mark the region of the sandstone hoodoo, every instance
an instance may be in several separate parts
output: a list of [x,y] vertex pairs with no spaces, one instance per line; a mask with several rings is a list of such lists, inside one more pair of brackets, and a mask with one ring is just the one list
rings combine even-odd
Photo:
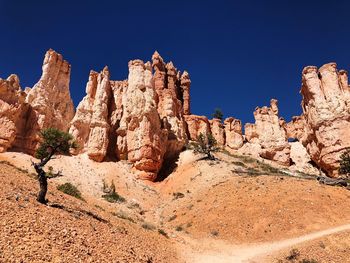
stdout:
[[225,145],[230,148],[236,150],[242,147],[243,145],[242,126],[242,125],[241,121],[232,117],[230,117],[225,119],[224,124],[224,128],[226,140],[225,139],[226,143]]
[[[348,79],[347,72],[343,70],[338,71],[335,63],[324,64],[319,70],[313,66],[304,67],[302,75],[302,84],[301,93],[303,97],[302,103],[303,115],[299,118],[295,118],[291,125],[295,131],[300,130],[295,135],[303,144],[306,148],[312,159],[319,167],[332,176],[336,176],[338,172],[340,155],[346,148],[350,147],[350,88],[348,84]],[[304,130],[301,129],[301,123],[304,123]]]
[[[350,146],[350,90],[346,71],[337,71],[335,63],[326,64],[319,69],[313,66],[305,67],[302,74],[302,115],[294,117],[288,124],[279,116],[277,100],[272,99],[269,107],[256,108],[254,114],[255,124],[245,124],[243,136],[241,120],[228,116],[223,123],[220,119],[209,120],[204,116],[193,115],[190,110],[190,91],[191,81],[187,71],[180,72],[172,62],[166,63],[158,52],[153,53],[152,62],[133,60],[129,62],[129,74],[127,79],[121,81],[111,80],[111,74],[106,66],[100,73],[91,70],[86,87],[86,95],[79,104],[75,113],[69,90],[70,72],[70,65],[61,55],[50,49],[45,56],[42,76],[32,89],[28,88],[22,91],[17,75],[12,75],[6,79],[0,79],[0,152],[13,149],[33,154],[38,146],[38,135],[40,130],[50,127],[71,132],[80,147],[71,153],[76,154],[85,154],[91,159],[98,162],[126,160],[132,164],[139,179],[155,180],[165,161],[175,159],[190,140],[195,141],[201,133],[205,136],[212,134],[219,146],[228,150],[271,160],[285,166],[293,165],[289,169],[317,174],[316,165],[331,176],[337,176],[340,154]],[[292,137],[296,142],[288,142]]]
[[284,127],[284,123],[283,119],[279,119],[278,112],[277,100],[272,99],[270,103],[270,107],[265,106],[261,108],[256,108],[254,113],[254,117],[256,121],[255,124],[251,124],[247,123],[245,126],[245,137],[249,144],[257,144],[261,147],[260,156],[264,158],[272,160],[284,165],[288,166],[290,163],[290,147],[288,143],[286,131]]
[[[25,93],[21,91],[18,79],[15,75],[11,75],[8,80],[2,83],[4,93],[0,98],[1,105],[0,116],[0,123],[5,123],[9,129],[5,128],[8,139],[6,149],[11,147],[33,154],[38,145],[39,139],[38,135],[40,130],[50,127],[54,127],[63,130],[68,130],[70,122],[74,114],[74,106],[70,96],[69,88],[70,74],[70,65],[61,55],[52,50],[46,52],[43,65],[41,77],[32,89],[26,89]],[[9,118],[10,111],[16,108],[18,109],[13,112]],[[16,127],[16,132],[8,132],[12,130]]]
[[0,153],[5,151],[12,146],[15,140],[18,133],[24,130],[23,123],[24,121],[21,117],[27,109],[25,102],[26,93],[22,91],[20,86],[18,77],[13,74],[6,79],[0,79]]
[[112,92],[109,76],[110,75],[107,67],[105,67],[102,72],[98,73],[91,70],[89,77],[89,80],[86,86],[86,92],[87,94],[79,104],[75,115],[71,123],[70,132],[75,138],[81,148],[75,153],[80,153],[86,151],[90,158],[97,161],[101,161],[106,157],[109,140],[108,136],[110,127],[108,118],[109,116],[109,104]]

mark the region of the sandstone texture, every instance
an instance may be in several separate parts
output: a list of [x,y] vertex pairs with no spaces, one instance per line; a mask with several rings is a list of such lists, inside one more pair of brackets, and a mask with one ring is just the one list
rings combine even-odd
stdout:
[[207,137],[210,132],[210,124],[208,119],[206,116],[190,115],[185,115],[185,120],[187,125],[188,135],[190,140],[195,141],[197,140],[199,135],[203,133],[203,136]]
[[26,93],[21,90],[18,77],[13,74],[6,79],[0,79],[0,153],[5,151],[12,146],[17,136],[17,133],[24,130],[22,117],[25,111],[27,111],[27,107],[24,102],[25,102]]
[[155,100],[156,93],[155,92],[151,64],[148,62],[144,64],[141,60],[129,61],[129,66],[128,87],[123,98],[124,112],[118,130],[118,145],[127,150],[127,159],[134,164],[135,168],[140,171],[140,178],[145,179],[152,180],[156,179],[157,173],[160,169],[163,161],[163,157],[166,150],[167,129],[163,128],[159,117]]
[[74,114],[74,106],[70,96],[69,88],[70,74],[70,65],[61,55],[50,49],[46,54],[44,60],[41,77],[32,89],[28,88],[23,92],[19,85],[19,81],[16,75],[12,75],[5,81],[1,80],[1,94],[0,98],[1,106],[1,110],[0,122],[4,125],[1,125],[6,131],[3,136],[5,141],[3,149],[11,147],[33,154],[35,151],[39,141],[39,131],[45,128],[52,127],[67,131],[71,120]]
[[343,70],[338,71],[335,63],[324,64],[319,70],[313,66],[303,68],[301,93],[303,97],[302,103],[303,115],[305,119],[305,137],[300,139],[305,146],[313,161],[326,172],[329,176],[337,176],[339,165],[339,158],[344,149],[350,147],[350,91],[347,73]]
[[70,132],[76,139],[79,146],[78,152],[86,151],[90,158],[97,161],[101,161],[106,157],[109,140],[109,131],[110,127],[108,117],[108,107],[112,92],[109,78],[110,74],[106,66],[101,73],[90,71],[89,80],[86,86],[86,92],[87,94],[79,104],[75,115],[71,123]]
[[0,79],[0,152],[14,149],[33,154],[39,143],[39,131],[45,128],[54,127],[71,133],[80,147],[71,154],[85,154],[91,159],[98,162],[126,160],[132,164],[137,175],[142,179],[155,180],[165,161],[177,159],[189,140],[196,141],[201,133],[206,137],[211,133],[220,147],[231,151],[271,160],[285,166],[292,165],[291,169],[314,174],[318,172],[315,165],[331,176],[337,176],[340,154],[350,146],[350,91],[347,72],[343,70],[337,71],[335,62],[327,64],[318,69],[313,66],[305,67],[302,74],[302,115],[294,117],[288,124],[279,116],[277,100],[272,99],[269,107],[256,108],[254,114],[255,124],[244,124],[244,136],[241,121],[230,116],[223,121],[192,114],[190,106],[190,96],[191,80],[188,71],[180,72],[172,62],[165,62],[157,51],[152,55],[151,62],[133,60],[129,62],[129,74],[126,80],[112,80],[107,66],[100,72],[91,71],[86,86],[86,95],[75,110],[70,96],[69,87],[71,66],[62,56],[53,50],[48,50],[45,56],[40,79],[33,87],[22,90],[17,75],[12,75],[5,79]]
[[288,143],[286,131],[284,127],[285,125],[283,120],[279,118],[278,111],[277,100],[272,99],[270,103],[270,107],[265,106],[261,108],[256,108],[255,113],[254,111],[255,124],[249,124],[249,123],[245,125],[245,137],[249,144],[259,144],[261,147],[261,151],[259,154],[261,157],[275,161],[283,165],[289,166],[290,162],[290,147]]
[[215,118],[211,120],[209,120],[210,126],[210,130],[214,138],[220,146],[221,145],[225,145],[225,130],[224,126],[221,121],[220,119]]
[[289,143],[291,147],[290,150],[290,156],[292,164],[290,168],[292,170],[294,170],[302,172],[308,174],[317,175],[315,176],[321,175],[319,171],[316,167],[312,165],[310,156],[307,151],[305,147],[303,146],[301,142],[295,141],[297,142],[293,142]]
[[225,129],[226,143],[225,145],[230,148],[236,150],[242,147],[243,145],[242,126],[242,125],[241,121],[232,117],[230,117],[225,119],[224,124]]
[[186,129],[184,117],[184,114],[189,114],[189,90],[191,82],[188,74],[186,71],[182,74],[174,67],[173,62],[165,63],[159,53],[155,52],[152,57],[152,66],[154,70],[153,79],[158,113],[162,123],[162,127],[166,129],[168,133],[168,137],[166,141],[166,156],[169,157],[176,155],[183,149],[187,141]]

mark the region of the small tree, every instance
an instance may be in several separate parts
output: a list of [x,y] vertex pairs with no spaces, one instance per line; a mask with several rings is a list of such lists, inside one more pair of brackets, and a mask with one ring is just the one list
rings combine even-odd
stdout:
[[350,174],[350,149],[349,147],[346,151],[341,154],[340,158],[340,162],[339,173],[342,174],[346,175],[348,177]]
[[59,130],[55,128],[50,128],[40,131],[41,142],[37,150],[35,156],[41,161],[37,163],[31,162],[37,172],[40,190],[37,197],[37,201],[44,204],[48,201],[45,199],[47,191],[47,179],[56,177],[61,175],[60,172],[55,175],[48,176],[42,168],[52,159],[54,155],[59,154],[68,154],[70,149],[74,149],[78,147],[73,139],[73,136],[68,133]]
[[201,132],[199,136],[198,135],[197,141],[194,145],[194,152],[197,153],[201,153],[205,154],[207,159],[214,160],[215,158],[212,154],[212,152],[214,152],[218,150],[217,144],[216,140],[210,132],[206,138]]
[[223,120],[223,113],[221,109],[220,108],[216,108],[214,111],[214,113],[212,115],[213,118],[217,118],[218,119]]

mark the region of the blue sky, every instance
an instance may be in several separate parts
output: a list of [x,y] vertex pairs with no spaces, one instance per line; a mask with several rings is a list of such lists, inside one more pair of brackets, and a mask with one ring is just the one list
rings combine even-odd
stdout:
[[304,66],[311,65],[320,66],[325,63],[336,61],[339,68],[350,70],[349,1],[221,1],[164,1],[71,1],[32,1],[0,0],[0,27],[1,31],[0,48],[0,77],[5,78],[13,72],[19,75],[22,87],[31,86],[40,78],[41,66],[45,51],[52,48],[59,52],[72,64],[71,85],[71,94],[76,105],[85,94],[85,87],[90,69],[100,71],[106,64],[110,68],[112,80],[127,79],[127,64],[129,60],[138,58],[149,61],[154,50],[158,50],[166,61],[173,61],[178,69],[189,71],[192,80],[191,97],[193,114],[210,116],[216,106],[221,108],[226,116],[233,116],[245,122],[253,122],[253,112],[256,106],[268,105],[271,98],[279,99],[280,114],[288,120],[301,112],[300,103],[301,72]]

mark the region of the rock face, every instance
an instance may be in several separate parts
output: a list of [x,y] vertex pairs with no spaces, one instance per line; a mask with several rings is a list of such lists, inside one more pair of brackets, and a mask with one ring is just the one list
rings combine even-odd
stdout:
[[236,150],[242,147],[243,145],[242,126],[241,121],[232,117],[228,117],[230,118],[225,119],[224,123],[226,140],[226,146],[232,149]]
[[337,71],[335,62],[323,65],[318,71],[316,67],[311,66],[303,68],[301,93],[303,97],[302,105],[303,113],[305,120],[305,138],[299,138],[305,146],[313,161],[331,176],[336,176],[339,165],[339,158],[342,151],[350,146],[350,89],[348,85],[348,77],[345,71]]
[[24,103],[26,95],[21,89],[18,77],[12,73],[6,80],[0,79],[0,152],[4,152],[13,145],[17,136],[17,133],[24,130],[23,123],[24,125],[23,115],[28,109],[27,105]]
[[[31,89],[21,90],[18,77],[13,74],[5,80],[0,79],[0,152],[13,149],[33,154],[39,142],[39,131],[45,128],[54,127],[72,133],[80,146],[74,154],[86,153],[90,159],[100,162],[104,160],[126,160],[132,163],[139,177],[148,180],[155,180],[164,162],[175,159],[189,140],[195,141],[201,133],[205,136],[212,134],[218,144],[230,150],[272,160],[287,166],[292,162],[292,169],[315,174],[319,173],[314,164],[332,176],[336,176],[339,165],[339,155],[350,146],[350,91],[347,74],[344,70],[337,71],[335,62],[327,64],[318,69],[312,65],[303,69],[301,93],[303,97],[302,105],[303,115],[294,117],[288,124],[278,116],[277,100],[271,100],[270,107],[255,108],[255,124],[246,123],[243,137],[241,121],[231,117],[222,122],[218,119],[209,120],[204,116],[192,115],[190,109],[190,91],[191,81],[188,73],[178,71],[172,62],[166,63],[157,51],[152,55],[152,63],[135,60],[129,62],[129,75],[126,81],[112,81],[107,66],[99,73],[91,70],[86,88],[86,95],[79,104],[74,116],[74,107],[69,93],[70,65],[61,55],[50,49],[45,56],[40,81]],[[295,142],[288,143],[288,138],[294,138]]]
[[188,135],[190,140],[195,141],[197,140],[199,135],[202,134],[206,137],[210,132],[210,124],[207,118],[208,117],[203,116],[193,115],[185,115],[185,120],[187,125]]
[[293,117],[291,122],[285,124],[285,128],[287,133],[287,137],[293,139],[297,139],[300,141],[304,140],[305,135],[306,137],[305,129],[306,125],[305,123],[305,119],[303,115],[299,116],[295,116]]
[[185,122],[183,116],[185,111],[189,114],[189,90],[191,81],[190,81],[188,73],[185,71],[180,78],[180,73],[174,66],[172,62],[165,64],[162,58],[157,51],[152,55],[152,64],[154,71],[154,87],[156,94],[157,109],[161,120],[162,120],[162,127],[166,129],[168,133],[167,143],[165,156],[170,158],[174,155],[178,154],[183,148],[187,141]]
[[305,147],[303,146],[301,142],[293,142],[289,143],[291,147],[290,153],[290,157],[292,162],[292,166],[289,168],[292,170],[300,171],[309,174],[315,175],[319,175],[319,173],[318,169],[311,164],[311,159]]
[[277,100],[272,99],[269,107],[256,108],[254,115],[256,121],[255,124],[249,124],[249,123],[245,125],[245,136],[248,142],[252,144],[259,144],[261,148],[260,156],[264,158],[272,160],[277,162],[283,165],[289,165],[290,161],[289,155],[290,151],[290,147],[287,140],[287,134],[284,128],[284,121],[278,117],[278,111]]
[[87,94],[79,104],[77,108],[77,111],[71,123],[70,132],[76,139],[80,147],[79,152],[86,151],[91,160],[101,161],[106,157],[109,140],[109,131],[110,127],[109,122],[109,115],[108,108],[112,93],[110,81],[110,75],[107,67],[105,67],[102,72],[98,73],[91,70],[89,77],[89,80],[86,86],[86,92]]
[[67,61],[64,61],[61,55],[50,49],[46,54],[44,59],[42,76],[38,82],[32,89],[27,88],[24,92],[20,89],[18,77],[12,74],[7,80],[0,80],[0,117],[1,127],[6,127],[1,139],[1,149],[5,150],[11,147],[32,154],[34,153],[39,141],[39,131],[45,128],[52,127],[67,131],[71,120],[74,114],[74,106],[69,93],[70,66]]
[[209,120],[210,126],[210,130],[213,136],[217,143],[218,144],[223,146],[224,144],[225,146],[225,133],[224,126],[221,121],[220,119],[215,118],[211,120]]
[[123,98],[124,112],[118,130],[118,146],[122,148],[118,150],[121,152],[127,149],[127,159],[134,164],[135,168],[140,171],[139,175],[141,179],[154,180],[161,167],[166,149],[167,129],[162,128],[155,101],[156,93],[155,92],[151,66],[149,62],[145,64],[140,60],[129,61],[129,68],[128,87]]
[[68,62],[63,59],[62,55],[59,54],[52,50],[49,50],[45,56],[42,68],[42,75],[40,79],[28,93],[25,101],[30,105],[30,111],[26,125],[26,132],[23,137],[24,137],[23,143],[20,147],[27,152],[32,153],[35,151],[39,140],[38,133],[42,129],[50,127],[54,127],[64,131],[68,130],[70,122],[74,115],[74,106],[70,96],[69,86],[70,76],[70,66]]

